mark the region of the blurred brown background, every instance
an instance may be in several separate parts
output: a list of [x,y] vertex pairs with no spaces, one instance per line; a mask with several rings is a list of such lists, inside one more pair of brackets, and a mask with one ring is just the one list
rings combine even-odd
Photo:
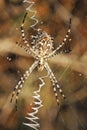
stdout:
[[[59,96],[61,106],[59,110],[56,102],[49,78],[45,78],[45,85],[42,89],[41,94],[41,99],[42,97],[44,107],[41,108],[39,112],[40,122],[41,126],[40,130],[87,130],[87,0],[35,0],[36,4],[34,7],[37,11],[37,17],[39,21],[38,26],[44,30],[54,38],[55,43],[55,47],[59,45],[62,41],[67,31],[70,17],[72,18],[71,35],[72,40],[70,46],[72,51],[67,54],[63,53],[58,55],[51,59],[50,58],[49,64],[54,73],[57,78],[60,85],[67,97],[67,100],[65,101],[62,99],[60,93]],[[22,75],[34,61],[34,59],[26,54],[26,52],[18,46],[16,45],[16,41],[21,41],[20,25],[24,15],[27,5],[21,0],[0,0],[0,130],[22,130],[32,130],[28,127],[22,126],[22,122],[24,122],[26,114],[30,111],[30,103],[32,103],[32,98],[34,90],[38,89],[38,77],[41,76],[46,75],[45,71],[41,72],[41,73],[36,70],[32,73],[28,80],[26,81],[19,97],[18,106],[18,112],[15,111],[15,102],[12,104],[10,104],[10,100],[13,89],[19,80]],[[32,23],[32,21],[28,20],[24,30],[29,31],[29,27]]]

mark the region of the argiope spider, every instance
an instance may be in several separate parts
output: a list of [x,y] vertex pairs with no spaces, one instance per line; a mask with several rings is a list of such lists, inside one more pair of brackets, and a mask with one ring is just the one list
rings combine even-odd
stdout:
[[35,61],[23,75],[20,79],[18,83],[15,87],[12,94],[11,101],[12,103],[12,100],[15,94],[16,94],[16,105],[17,103],[18,97],[20,93],[20,92],[23,87],[25,81],[36,67],[41,71],[45,68],[52,83],[53,89],[56,99],[58,105],[59,105],[59,101],[57,91],[58,90],[60,94],[61,94],[64,99],[66,98],[65,95],[64,95],[62,90],[58,84],[57,80],[52,71],[47,62],[49,58],[52,58],[50,57],[55,56],[60,49],[64,46],[66,42],[69,37],[71,30],[71,18],[70,20],[69,27],[66,35],[61,44],[55,49],[54,50],[53,44],[53,40],[51,36],[46,33],[47,32],[40,30],[42,29],[35,29],[35,30],[37,33],[37,35],[31,35],[31,37],[32,43],[31,41],[32,46],[29,45],[28,41],[25,36],[24,28],[24,24],[27,14],[27,12],[24,16],[21,26],[21,34],[23,42],[25,46],[23,46],[19,43],[17,41],[17,43],[20,47],[24,48],[24,49],[27,53],[33,57],[34,57]]

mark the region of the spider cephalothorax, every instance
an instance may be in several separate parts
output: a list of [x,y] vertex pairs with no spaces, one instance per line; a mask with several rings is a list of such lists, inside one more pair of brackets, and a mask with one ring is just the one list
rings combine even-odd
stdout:
[[47,72],[48,76],[50,79],[52,83],[52,85],[56,99],[58,106],[59,104],[59,102],[57,90],[58,90],[60,94],[61,94],[64,99],[65,97],[65,95],[64,95],[62,90],[60,86],[58,84],[57,80],[47,62],[47,61],[50,57],[54,56],[56,56],[54,55],[61,51],[60,50],[70,39],[69,40],[69,35],[71,31],[71,18],[70,21],[69,27],[67,33],[65,37],[59,46],[55,49],[53,47],[53,38],[44,31],[43,31],[40,29],[34,29],[38,32],[37,33],[36,35],[31,35],[31,45],[33,46],[30,46],[28,40],[26,38],[24,30],[24,22],[26,17],[26,13],[25,15],[21,26],[21,34],[24,45],[23,47],[21,44],[17,42],[19,46],[21,46],[27,53],[33,57],[34,57],[35,61],[23,75],[14,89],[14,92],[13,90],[11,101],[12,101],[14,95],[16,94],[16,102],[17,104],[18,96],[23,86],[25,81],[36,67],[40,69],[39,70],[43,71],[44,67]]
[[32,47],[34,51],[36,54],[37,58],[39,61],[39,68],[38,66],[39,70],[43,70],[44,66],[44,60],[48,60],[46,58],[46,56],[52,52],[53,46],[53,41],[50,35],[49,35],[44,31],[38,29],[37,32],[38,32],[37,35],[34,36],[34,35],[31,36],[32,40],[32,43],[30,44],[34,45]]

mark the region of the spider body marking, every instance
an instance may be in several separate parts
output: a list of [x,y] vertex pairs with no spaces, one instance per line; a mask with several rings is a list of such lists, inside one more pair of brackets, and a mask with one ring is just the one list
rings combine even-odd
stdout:
[[32,44],[34,44],[33,47],[33,49],[36,55],[37,59],[39,62],[38,70],[42,71],[44,68],[44,64],[47,59],[46,56],[48,56],[48,54],[52,52],[53,44],[53,40],[52,40],[50,35],[49,35],[45,32],[39,32],[42,30],[37,30],[39,31],[36,37],[37,38],[32,39]]
[[64,99],[66,98],[61,88],[58,84],[57,80],[47,62],[47,61],[50,57],[55,56],[56,53],[64,46],[66,42],[69,37],[71,30],[71,20],[70,18],[70,22],[68,30],[66,35],[61,44],[55,49],[54,50],[53,43],[53,38],[44,31],[43,31],[40,29],[35,29],[35,30],[37,33],[37,35],[31,35],[31,44],[32,46],[29,45],[28,41],[25,36],[24,26],[24,22],[27,15],[27,13],[26,13],[22,22],[21,29],[21,34],[24,45],[25,46],[21,46],[21,44],[17,42],[18,45],[24,49],[27,53],[33,57],[34,57],[35,61],[29,68],[21,78],[18,83],[15,87],[12,94],[11,103],[15,94],[16,94],[16,103],[17,105],[18,97],[19,95],[21,90],[23,87],[25,81],[36,67],[41,71],[45,68],[52,83],[53,89],[56,99],[58,106],[59,104],[59,102],[57,90],[58,90],[60,94],[61,94]]

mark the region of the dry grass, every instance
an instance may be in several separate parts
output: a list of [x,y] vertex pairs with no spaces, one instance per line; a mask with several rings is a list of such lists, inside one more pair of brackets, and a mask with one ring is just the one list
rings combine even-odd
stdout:
[[[40,110],[39,114],[41,127],[41,130],[87,130],[87,121],[86,117],[87,111],[87,15],[86,17],[87,9],[87,0],[80,1],[82,0],[67,0],[67,3],[65,0],[61,0],[61,2],[52,0],[42,1],[37,0],[36,3],[36,8],[38,11],[38,19],[44,23],[42,24],[39,23],[39,26],[50,34],[55,38],[55,47],[61,42],[65,35],[68,27],[68,22],[70,17],[72,17],[72,32],[71,36],[72,38],[71,45],[72,51],[68,54],[60,54],[50,59],[49,63],[54,73],[57,78],[60,85],[65,93],[67,97],[66,101],[63,100],[59,94],[60,102],[61,100],[61,105],[60,110],[58,109],[53,92],[49,79],[45,79],[46,84],[43,88],[41,92],[41,96],[44,104],[44,107]],[[33,63],[34,59],[26,54],[24,50],[19,47],[15,45],[15,41],[20,40],[20,30],[19,28],[21,23],[22,17],[24,13],[25,7],[23,4],[16,5],[10,1],[9,3],[4,0],[0,0],[0,12],[1,10],[0,19],[0,130],[18,130],[21,126],[23,121],[26,114],[30,109],[29,103],[32,102],[32,98],[33,92],[38,86],[38,80],[37,80],[40,75],[44,75],[47,73],[44,71],[41,73],[37,72],[37,70],[33,72],[29,79],[25,84],[23,89],[20,95],[18,106],[19,109],[17,113],[15,111],[14,104],[9,103],[11,93],[21,76],[28,67]],[[14,55],[13,61],[9,62],[6,57],[8,56],[12,56],[13,53]],[[23,127],[23,130],[30,128]],[[18,30],[15,29],[18,28]],[[28,26],[30,25],[25,25]]]

